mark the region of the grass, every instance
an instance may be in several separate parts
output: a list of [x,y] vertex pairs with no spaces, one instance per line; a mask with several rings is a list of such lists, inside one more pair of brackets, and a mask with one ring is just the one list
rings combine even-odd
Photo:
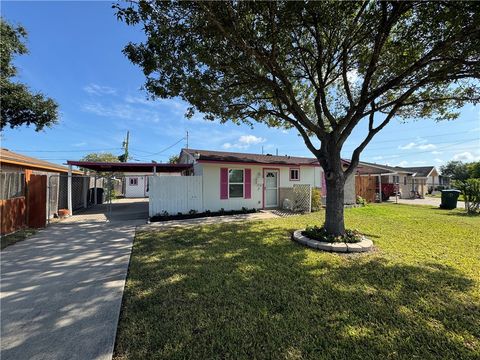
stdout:
[[342,255],[317,251],[302,246],[289,240],[292,231],[322,222],[323,212],[307,215],[256,222],[235,223],[138,233],[135,240],[118,331],[114,359],[418,359],[479,359],[480,350],[480,217],[471,217],[458,210],[449,211],[420,206],[380,204],[346,210],[346,222],[349,228],[358,228],[373,240],[377,250],[367,255]]
[[12,245],[17,242],[25,240],[28,237],[34,234],[36,230],[32,229],[30,229],[26,228],[28,229],[23,229],[11,234],[7,235],[1,236],[0,241],[0,249],[2,250],[8,246]]

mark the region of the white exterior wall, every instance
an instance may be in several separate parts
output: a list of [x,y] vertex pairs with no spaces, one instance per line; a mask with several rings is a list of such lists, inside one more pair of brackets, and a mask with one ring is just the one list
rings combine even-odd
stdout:
[[[263,186],[262,182],[264,169],[275,169],[279,170],[279,188],[292,188],[294,184],[309,184],[316,187],[321,187],[321,167],[303,166],[300,167],[300,181],[290,181],[289,176],[290,167],[278,166],[239,164],[225,164],[201,163],[194,166],[195,175],[203,175],[203,188],[204,210],[217,211],[223,208],[225,210],[238,210],[243,207],[248,208],[263,208]],[[220,168],[239,169],[251,169],[251,199],[238,198],[220,199]],[[279,206],[283,205],[279,203]]]

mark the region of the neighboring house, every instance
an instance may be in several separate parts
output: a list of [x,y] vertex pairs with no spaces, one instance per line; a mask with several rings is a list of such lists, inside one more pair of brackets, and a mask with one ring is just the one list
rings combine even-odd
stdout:
[[423,197],[428,193],[430,187],[433,188],[440,185],[440,181],[445,182],[444,178],[441,178],[438,172],[434,166],[414,167],[394,167],[386,165],[364,162],[360,162],[359,167],[364,166],[371,168],[380,170],[385,172],[381,177],[381,183],[384,184],[389,183],[398,185],[399,194],[401,198],[413,198],[418,196]]
[[[0,179],[1,195],[0,199],[1,211],[1,233],[4,234],[12,232],[26,226],[38,228],[44,226],[48,217],[47,212],[48,207],[52,210],[56,211],[58,206],[60,175],[68,173],[68,168],[63,166],[17,153],[2,148],[0,151]],[[46,202],[50,200],[50,207]],[[78,175],[82,172],[74,172]]]
[[[129,198],[148,197],[149,193],[149,176],[154,176],[154,172],[134,173],[126,172],[128,173],[124,173],[125,179],[125,197]],[[157,176],[180,176],[182,173],[158,173]]]
[[[182,149],[180,156],[180,163],[187,164],[193,164],[193,175],[203,176],[203,206],[206,210],[217,211],[221,209],[230,210],[238,210],[242,208],[277,208],[282,206],[285,199],[293,199],[293,184],[308,184],[312,188],[319,188],[325,195],[325,185],[323,171],[316,158],[312,158],[240,153],[189,149]],[[345,188],[345,204],[354,204],[356,200],[355,193],[355,185],[353,175]]]

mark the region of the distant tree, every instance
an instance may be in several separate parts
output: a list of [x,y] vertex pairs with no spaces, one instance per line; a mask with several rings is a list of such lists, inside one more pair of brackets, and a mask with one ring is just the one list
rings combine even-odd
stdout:
[[17,75],[17,70],[12,61],[14,56],[26,54],[28,51],[24,43],[24,39],[27,35],[26,30],[20,26],[14,27],[1,18],[0,23],[1,40],[0,44],[0,97],[1,109],[0,130],[7,126],[14,128],[23,125],[35,125],[36,132],[57,122],[58,114],[58,106],[56,102],[41,93],[34,93],[26,85],[11,80]]
[[[103,152],[101,153],[91,153],[86,155],[82,158],[80,159],[81,161],[96,162],[120,162],[119,157],[119,156],[107,152]],[[98,176],[103,177],[111,175],[111,173],[107,172],[96,172]],[[88,169],[82,168],[80,166],[80,170],[84,171],[88,171]]]
[[[404,119],[419,118],[454,119],[459,115],[455,110],[468,102],[477,103],[480,98],[480,2],[368,1],[274,1],[268,2],[224,1],[218,2],[138,1],[116,3],[117,16],[128,24],[142,27],[146,34],[146,43],[128,44],[123,50],[130,60],[141,67],[146,77],[145,87],[154,97],[167,98],[179,97],[192,104],[187,116],[197,110],[205,114],[206,119],[251,124],[258,122],[274,127],[295,128],[309,149],[319,161],[325,172],[327,192],[325,228],[330,235],[344,235],[344,187],[347,180],[354,175],[362,152],[376,134],[396,116]],[[359,135],[363,129],[365,135],[352,153],[350,163],[345,168],[340,155],[348,138],[354,131]]]
[[467,164],[467,166],[469,174],[469,178],[480,178],[480,161],[476,161],[478,162],[472,162]]
[[180,158],[179,157],[178,155],[172,155],[169,159],[168,163],[169,162],[171,164],[175,164],[179,163]]
[[120,162],[118,156],[111,153],[106,152],[102,153],[91,153],[84,156],[81,160],[82,161],[97,162]]
[[458,180],[462,181],[468,179],[469,177],[469,170],[466,164],[461,161],[451,161],[440,167],[440,169],[441,175],[449,177],[453,180]]

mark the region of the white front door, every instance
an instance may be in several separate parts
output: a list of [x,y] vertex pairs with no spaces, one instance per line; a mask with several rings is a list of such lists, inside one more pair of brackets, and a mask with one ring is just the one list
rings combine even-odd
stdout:
[[264,182],[265,186],[264,187],[265,207],[278,207],[278,170],[267,170],[264,174],[265,177]]

